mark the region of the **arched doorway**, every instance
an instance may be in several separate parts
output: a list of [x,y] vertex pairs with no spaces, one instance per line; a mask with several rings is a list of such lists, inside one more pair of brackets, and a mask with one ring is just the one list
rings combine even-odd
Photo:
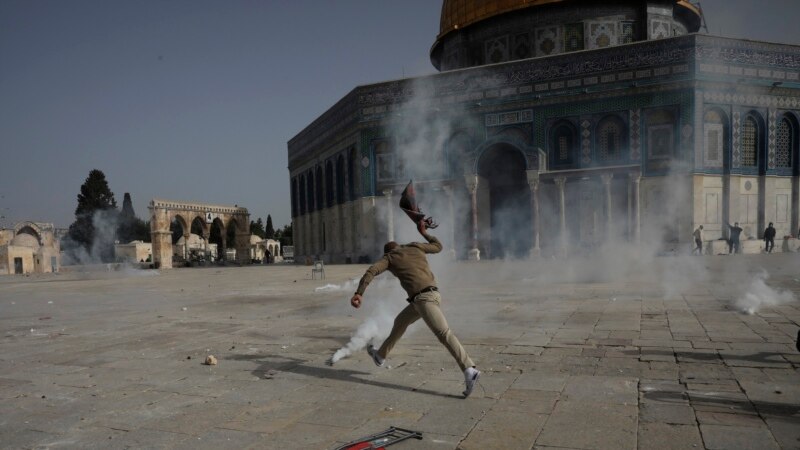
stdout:
[[490,228],[487,238],[489,242],[484,242],[489,258],[527,258],[531,243],[530,191],[527,181],[525,156],[520,150],[508,144],[497,144],[484,151],[478,163],[478,175],[482,178],[478,188],[484,191],[488,190],[488,209]]

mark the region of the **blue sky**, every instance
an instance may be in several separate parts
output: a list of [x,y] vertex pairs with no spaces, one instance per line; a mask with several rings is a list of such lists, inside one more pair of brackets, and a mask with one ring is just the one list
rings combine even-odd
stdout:
[[[302,0],[284,1],[128,0],[0,0],[0,216],[0,228],[21,220],[50,221],[63,228],[72,223],[77,194],[90,169],[103,170],[120,206],[124,192],[131,192],[137,215],[147,220],[147,204],[153,197],[246,206],[254,219],[271,214],[276,228],[291,221],[286,142],[357,85],[435,72],[427,56],[438,29],[441,2],[432,0]],[[711,34],[800,45],[800,28],[793,23],[800,15],[800,2],[793,0],[702,0]]]

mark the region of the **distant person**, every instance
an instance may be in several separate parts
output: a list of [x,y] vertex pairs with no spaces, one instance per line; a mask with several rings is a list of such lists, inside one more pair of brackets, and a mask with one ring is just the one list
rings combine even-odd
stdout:
[[774,247],[774,242],[776,231],[771,221],[768,226],[765,230],[764,233],[765,249],[767,253],[771,253]]
[[443,249],[440,241],[435,237],[427,233],[425,220],[420,220],[417,225],[418,232],[429,242],[400,245],[393,241],[384,244],[384,256],[369,268],[361,279],[357,289],[351,300],[351,305],[355,308],[360,308],[363,293],[373,278],[387,270],[397,277],[402,287],[408,294],[408,305],[396,317],[390,334],[377,351],[371,344],[367,350],[376,366],[382,367],[389,353],[410,325],[421,318],[455,359],[464,374],[466,387],[462,394],[466,398],[470,395],[480,375],[473,362],[457,338],[452,332],[440,308],[441,297],[426,257],[427,253],[438,253]]
[[693,255],[696,251],[698,255],[702,255],[703,235],[703,225],[700,225],[693,233],[695,243],[696,247],[693,249],[692,253]]
[[726,224],[729,228],[729,254],[740,253],[740,235],[743,230],[736,221],[733,226]]

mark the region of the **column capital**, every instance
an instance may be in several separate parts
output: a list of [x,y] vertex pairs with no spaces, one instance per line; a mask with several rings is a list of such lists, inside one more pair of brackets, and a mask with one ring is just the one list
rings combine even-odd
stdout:
[[446,184],[441,186],[443,191],[447,194],[450,195],[453,193],[453,187],[450,185]]
[[526,170],[527,181],[531,190],[534,191],[538,190],[540,179],[540,172],[537,170]]
[[566,182],[566,177],[562,176],[557,176],[559,177],[554,177],[553,179],[555,183],[559,188],[563,189],[564,186]]
[[628,175],[631,182],[635,183],[639,183],[642,177],[641,172],[636,171],[638,172],[630,172]]
[[471,193],[475,193],[477,189],[478,185],[478,182],[479,178],[477,174],[466,174],[465,177],[465,181],[467,188],[470,192]]
[[393,192],[393,189],[389,188],[382,190],[383,195],[389,197],[387,196],[391,196]]
[[610,184],[612,179],[613,179],[613,174],[611,173],[604,173],[600,175],[600,176],[602,183],[606,186]]

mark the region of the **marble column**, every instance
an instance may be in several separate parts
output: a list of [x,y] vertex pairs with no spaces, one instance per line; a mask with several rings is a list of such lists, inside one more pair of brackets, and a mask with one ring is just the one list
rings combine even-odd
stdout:
[[478,248],[478,211],[477,198],[478,178],[478,174],[467,174],[465,177],[466,186],[470,194],[471,202],[471,248],[468,254],[468,259],[471,260],[476,261],[480,260],[480,251]]
[[639,245],[641,241],[641,224],[640,201],[640,189],[641,173],[632,173],[628,175],[631,184],[633,213],[632,211],[633,242],[637,245]]
[[609,173],[601,174],[601,180],[604,190],[605,198],[606,222],[605,226],[606,230],[606,239],[608,243],[613,239],[612,220],[612,204],[611,185],[611,181],[613,178],[613,174]]
[[191,234],[187,234],[183,234],[184,240],[183,255],[183,259],[188,261],[189,247],[189,239]]
[[561,255],[565,257],[567,254],[567,239],[566,218],[565,189],[566,177],[561,176],[553,178],[558,189],[559,207],[559,222],[560,226],[559,239],[559,251]]
[[387,238],[387,242],[394,241],[394,221],[393,214],[394,210],[393,205],[392,189],[384,189],[382,192],[386,200],[386,206],[387,210],[386,219],[387,223],[386,226]]
[[456,260],[456,249],[455,251],[456,243],[456,230],[455,226],[456,222],[455,217],[454,196],[453,187],[449,185],[445,185],[441,187],[447,196],[448,208],[448,217],[450,225],[449,230],[449,234],[450,248],[447,250],[451,260]]
[[539,200],[539,189],[540,179],[538,170],[527,170],[527,179],[530,190],[531,227],[531,247],[529,251],[529,257],[535,257],[540,256],[540,223]]

